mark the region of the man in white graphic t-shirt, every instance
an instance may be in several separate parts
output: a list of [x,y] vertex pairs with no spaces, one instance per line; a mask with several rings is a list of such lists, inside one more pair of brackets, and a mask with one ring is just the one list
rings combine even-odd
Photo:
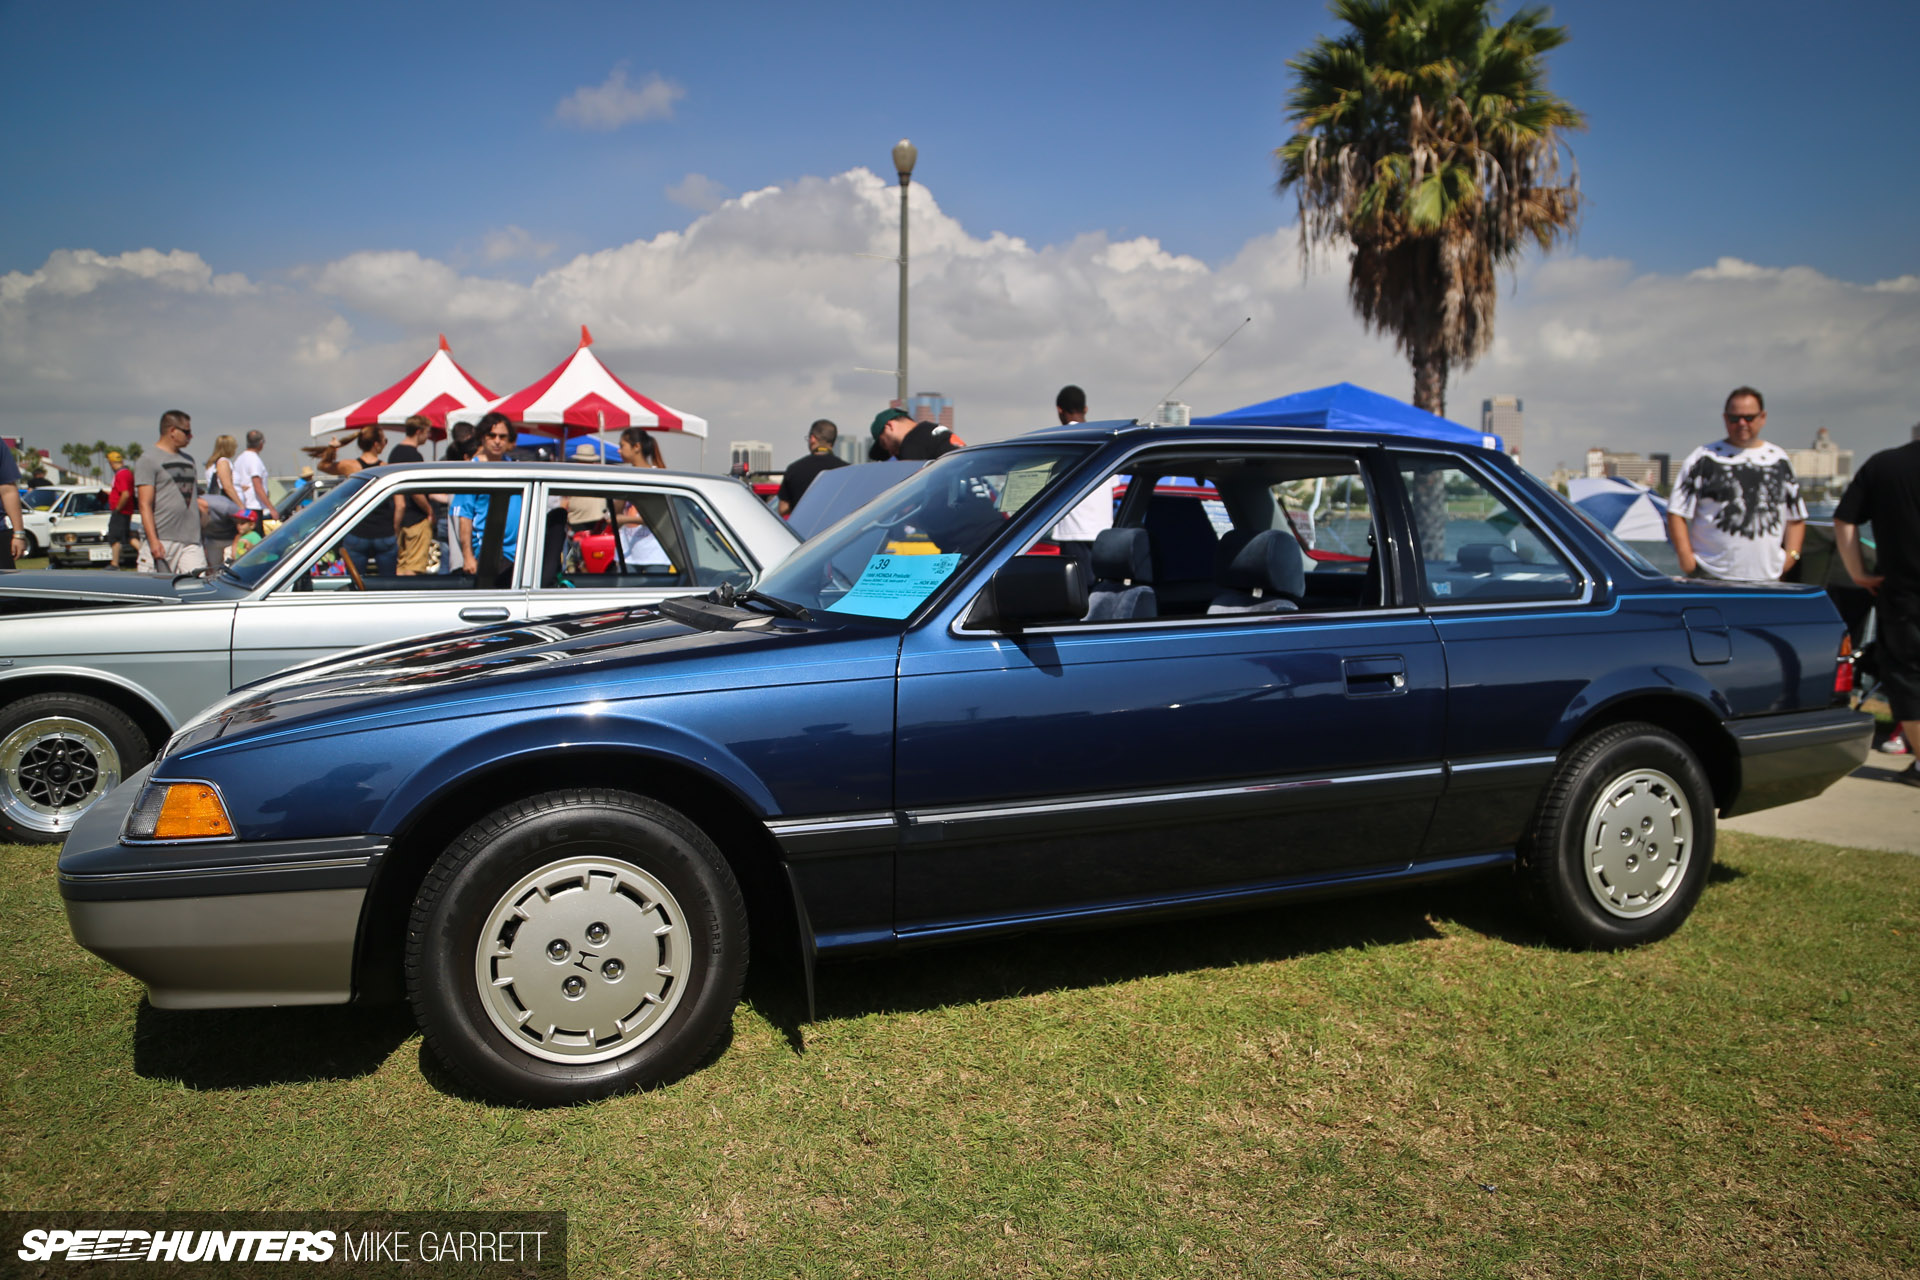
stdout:
[[1683,462],[1669,500],[1668,530],[1682,570],[1690,577],[1756,581],[1780,579],[1799,559],[1807,514],[1789,458],[1781,448],[1761,440],[1766,421],[1763,396],[1756,389],[1742,386],[1728,395],[1722,415],[1727,438],[1696,448]]

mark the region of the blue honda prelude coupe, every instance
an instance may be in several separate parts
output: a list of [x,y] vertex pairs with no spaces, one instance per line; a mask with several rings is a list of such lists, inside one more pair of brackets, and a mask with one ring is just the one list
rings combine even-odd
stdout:
[[[1846,629],[1817,588],[1679,581],[1658,573],[1496,452],[1356,433],[1110,423],[1066,427],[949,454],[803,545],[753,588],[514,623],[361,650],[244,686],[178,730],[156,761],[83,815],[58,864],[77,941],[146,983],[157,1007],[197,1008],[408,999],[437,1058],[485,1095],[532,1103],[568,1103],[672,1079],[697,1067],[729,1023],[747,968],[750,920],[812,987],[814,961],[1063,923],[1188,913],[1489,872],[1515,880],[1565,944],[1604,948],[1651,942],[1681,926],[1708,880],[1716,818],[1814,796],[1864,759],[1872,721],[1847,707]],[[1052,540],[1074,508],[1112,525],[1090,543]]]

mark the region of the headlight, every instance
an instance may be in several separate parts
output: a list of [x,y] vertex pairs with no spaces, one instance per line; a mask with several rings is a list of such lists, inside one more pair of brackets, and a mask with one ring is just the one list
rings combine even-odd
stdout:
[[64,533],[57,536],[56,540],[65,545],[71,546],[77,542],[77,535],[70,533]]
[[121,837],[123,842],[159,842],[231,839],[234,831],[218,789],[208,782],[168,782],[148,781],[126,820]]

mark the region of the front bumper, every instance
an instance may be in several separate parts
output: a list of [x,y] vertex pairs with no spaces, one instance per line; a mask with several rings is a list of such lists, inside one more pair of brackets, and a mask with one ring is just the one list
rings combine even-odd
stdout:
[[161,1008],[203,1008],[346,1003],[351,997],[355,939],[366,891],[387,842],[379,837],[134,846],[119,843],[122,825],[152,767],[133,776],[82,816],[66,840],[59,862],[59,883],[73,936],[79,944],[146,984],[152,1004]]
[[1721,811],[1728,818],[1817,796],[1865,762],[1871,743],[1875,720],[1870,714],[1839,708],[1756,718],[1727,724],[1741,757],[1741,783],[1732,803]]

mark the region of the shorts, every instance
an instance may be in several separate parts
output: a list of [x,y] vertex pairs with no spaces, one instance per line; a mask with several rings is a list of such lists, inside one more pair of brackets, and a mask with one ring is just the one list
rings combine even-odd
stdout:
[[1920,720],[1920,592],[1892,591],[1883,586],[1877,600],[1876,651],[1878,672],[1894,718],[1901,721]]
[[402,525],[397,534],[398,544],[397,572],[401,575],[418,575],[430,572],[433,546],[432,521],[423,519],[409,525]]
[[208,565],[202,545],[197,542],[173,542],[163,540],[161,544],[165,559],[163,564],[157,566],[153,560],[150,541],[143,538],[138,545],[137,570],[141,572],[202,573]]
[[114,512],[109,515],[107,527],[107,541],[111,544],[122,544],[132,541],[131,526],[132,513]]

